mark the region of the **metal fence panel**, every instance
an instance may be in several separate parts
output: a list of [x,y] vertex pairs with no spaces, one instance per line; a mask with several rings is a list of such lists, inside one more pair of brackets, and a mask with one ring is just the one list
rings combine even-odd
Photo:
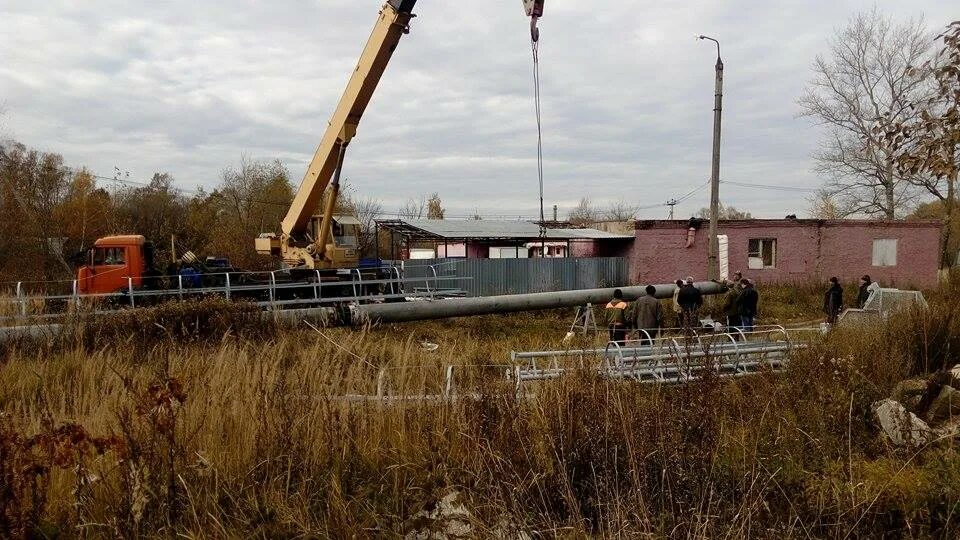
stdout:
[[455,277],[459,280],[442,281],[440,287],[463,289],[470,296],[487,296],[624,286],[629,284],[628,260],[622,257],[603,258],[575,258],[489,259],[436,259],[403,261],[404,276],[408,278],[430,278],[435,268],[439,277]]

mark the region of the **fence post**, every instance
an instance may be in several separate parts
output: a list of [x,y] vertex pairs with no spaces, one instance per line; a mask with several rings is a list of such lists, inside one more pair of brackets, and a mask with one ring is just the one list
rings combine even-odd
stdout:
[[275,300],[276,296],[275,289],[275,272],[271,270],[270,275],[269,300],[271,305],[271,309],[274,310],[276,309]]
[[[362,276],[359,269],[355,269],[351,271],[351,278],[355,301],[359,303],[363,290],[362,289]],[[353,281],[352,276],[353,272],[356,272],[357,281]]]
[[521,367],[518,365],[514,366],[515,388],[515,395],[516,399],[520,399],[521,395]]
[[127,277],[128,283],[128,289],[130,301],[130,307],[135,309],[134,289],[133,284],[132,277]]
[[445,386],[444,395],[448,399],[451,395],[453,384],[453,376],[454,366],[452,365],[448,365],[446,371],[446,382]]
[[80,305],[80,301],[78,293],[78,281],[73,279],[72,284],[72,295],[75,308],[79,309]]
[[384,395],[384,386],[386,371],[386,369],[381,369],[378,374],[377,381],[376,396],[381,399]]
[[178,280],[178,296],[181,301],[182,301],[183,297],[183,277],[179,272],[177,276]]
[[231,297],[230,286],[230,273],[226,271],[225,276],[225,298],[229,301]]
[[16,295],[19,307],[20,317],[26,317],[27,313],[27,309],[26,300],[24,296],[23,291],[22,282],[17,282],[16,289]]

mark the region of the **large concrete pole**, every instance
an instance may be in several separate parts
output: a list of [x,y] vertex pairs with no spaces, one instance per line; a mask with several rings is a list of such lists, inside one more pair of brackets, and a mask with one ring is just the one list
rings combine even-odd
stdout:
[[[294,324],[307,320],[327,326],[361,325],[369,323],[396,323],[413,321],[542,310],[578,306],[589,303],[603,305],[611,299],[615,289],[609,288],[512,295],[420,301],[396,303],[359,305],[339,308],[327,307],[266,311],[261,314],[264,321],[281,321]],[[56,324],[0,328],[0,344],[18,339],[30,338],[50,339],[60,335],[63,326]],[[726,290],[724,285],[713,282],[702,282],[695,285],[705,295],[720,294]],[[646,294],[644,286],[620,287],[625,301],[632,301]],[[675,289],[673,284],[655,285],[656,290],[655,297],[662,299],[671,298]]]
[[[388,323],[530,311],[580,306],[586,304],[603,305],[612,298],[615,289],[611,288],[525,294],[438,300],[440,301],[358,305],[351,308],[352,324],[379,323]],[[720,294],[726,290],[723,285],[713,282],[702,282],[695,285],[705,295]],[[646,294],[644,286],[620,287],[626,301],[634,300]],[[655,297],[662,299],[671,298],[676,288],[673,284],[655,285],[656,290]]]
[[723,71],[724,67],[721,59],[719,42],[713,38],[702,35],[698,38],[713,41],[717,47],[717,59],[715,67],[715,99],[713,133],[710,214],[709,239],[708,270],[708,280],[719,280],[719,251],[718,232],[719,210],[720,160],[721,136]]

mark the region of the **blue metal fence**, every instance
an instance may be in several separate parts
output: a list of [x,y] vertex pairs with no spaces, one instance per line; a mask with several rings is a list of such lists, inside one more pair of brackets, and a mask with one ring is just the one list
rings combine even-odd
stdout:
[[622,257],[603,258],[573,258],[489,259],[436,259],[403,261],[404,276],[409,278],[430,277],[435,269],[439,277],[455,277],[461,279],[444,281],[442,286],[463,289],[468,296],[488,296],[625,286],[629,284],[628,260]]

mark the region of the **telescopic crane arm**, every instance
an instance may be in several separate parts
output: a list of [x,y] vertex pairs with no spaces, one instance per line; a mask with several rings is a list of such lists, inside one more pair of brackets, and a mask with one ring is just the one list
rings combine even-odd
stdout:
[[[339,180],[347,147],[356,133],[359,122],[402,36],[409,32],[409,22],[415,16],[412,12],[417,0],[387,0],[380,11],[379,18],[370,36],[334,113],[282,224],[280,239],[270,235],[257,239],[257,252],[279,254],[287,264],[293,267],[322,268],[348,267],[357,263],[355,251],[340,253],[331,235],[334,208],[339,189]],[[538,39],[537,20],[543,13],[543,0],[523,0],[525,10],[531,21],[531,36],[534,41]],[[310,236],[311,221],[328,187],[329,191],[316,239]]]

